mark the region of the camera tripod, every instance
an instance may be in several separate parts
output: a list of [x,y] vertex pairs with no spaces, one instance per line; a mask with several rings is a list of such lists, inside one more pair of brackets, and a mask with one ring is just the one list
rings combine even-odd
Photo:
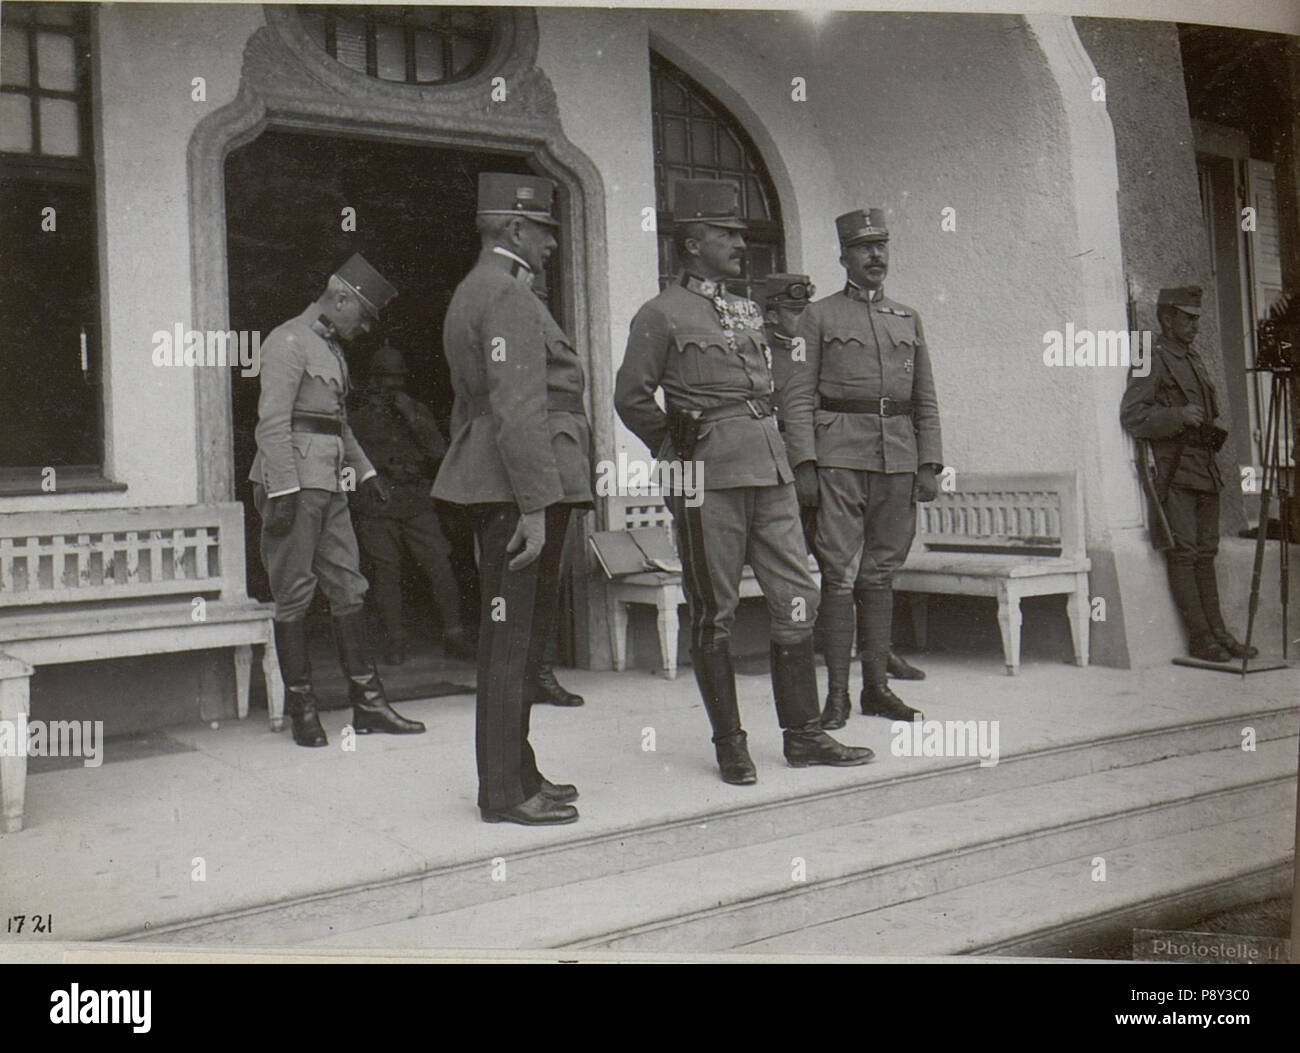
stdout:
[[[1279,563],[1281,606],[1282,658],[1286,659],[1288,646],[1289,538],[1293,483],[1284,460],[1288,453],[1289,439],[1293,434],[1292,399],[1295,387],[1295,366],[1278,363],[1270,367],[1256,367],[1250,372],[1269,373],[1271,377],[1270,395],[1261,445],[1260,514],[1254,554],[1245,645],[1250,648],[1257,614],[1272,499],[1276,493],[1279,507]],[[1249,657],[1241,659],[1241,673],[1244,679],[1248,671]]]

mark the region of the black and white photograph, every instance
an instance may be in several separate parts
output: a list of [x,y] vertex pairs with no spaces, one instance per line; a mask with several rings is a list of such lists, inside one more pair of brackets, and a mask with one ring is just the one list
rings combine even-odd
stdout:
[[[1300,727],[1300,490],[1300,9],[1290,3],[958,4],[585,6],[4,2],[0,29],[0,962],[256,959],[313,962],[955,962],[1282,964],[1297,960],[1296,812]],[[1130,982],[1134,1023],[1249,1025],[1247,1001],[1175,1002]],[[148,1009],[72,986],[39,1011],[54,1023],[147,1024]]]

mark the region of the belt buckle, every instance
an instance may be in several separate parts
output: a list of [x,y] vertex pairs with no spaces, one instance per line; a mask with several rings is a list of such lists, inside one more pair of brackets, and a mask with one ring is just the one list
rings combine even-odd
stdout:
[[890,416],[887,405],[890,400],[888,397],[881,397],[879,401],[879,412],[880,416],[885,417]]
[[762,419],[767,416],[766,412],[757,402],[757,400],[747,398],[744,401],[752,416],[756,419]]

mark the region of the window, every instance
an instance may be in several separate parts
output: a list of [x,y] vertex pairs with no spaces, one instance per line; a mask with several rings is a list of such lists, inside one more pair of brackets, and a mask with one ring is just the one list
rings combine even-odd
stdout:
[[90,28],[86,4],[3,3],[0,14],[0,239],[11,265],[0,271],[0,367],[6,380],[0,387],[0,473],[6,486],[24,491],[45,466],[98,470],[102,457],[101,400],[98,346],[97,230],[91,129]]
[[299,8],[303,25],[311,39],[337,61],[356,71],[384,81],[422,85],[447,83],[470,78],[484,66],[497,36],[498,14],[488,9],[468,7],[433,7],[304,5]]
[[743,277],[729,283],[734,292],[746,295],[768,274],[785,269],[784,237],[778,198],[767,169],[751,139],[725,107],[701,86],[662,57],[651,52],[652,105],[661,288],[671,281],[676,267],[672,245],[672,186],[678,178],[704,178],[733,182],[738,189],[742,215],[748,223],[746,268]]

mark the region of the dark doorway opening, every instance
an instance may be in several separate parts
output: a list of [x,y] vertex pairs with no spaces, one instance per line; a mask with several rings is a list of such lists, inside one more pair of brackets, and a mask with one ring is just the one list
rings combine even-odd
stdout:
[[[403,353],[410,371],[405,391],[431,408],[446,438],[453,399],[441,338],[444,316],[453,291],[478,257],[479,241],[474,222],[478,174],[482,171],[533,172],[526,159],[516,155],[447,149],[323,135],[270,131],[230,154],[225,165],[230,328],[263,334],[304,310],[321,292],[334,268],[359,251],[400,290],[375,330],[346,349],[354,391],[367,384],[370,358],[387,341]],[[260,379],[231,372],[236,496],[246,507],[249,594],[271,599],[259,552],[260,521],[253,508],[252,485],[246,478],[254,456]],[[413,659],[437,650],[439,621],[428,582],[408,558],[403,578],[403,608]],[[478,600],[472,537],[453,506],[437,506],[450,545],[463,620],[477,624]],[[319,591],[312,612],[319,636],[325,631],[320,618],[327,608]],[[355,229],[348,229],[346,210],[355,210]],[[556,273],[546,275],[548,288],[557,289]],[[563,245],[551,264],[559,268]],[[321,671],[332,670],[336,663],[328,659]]]

